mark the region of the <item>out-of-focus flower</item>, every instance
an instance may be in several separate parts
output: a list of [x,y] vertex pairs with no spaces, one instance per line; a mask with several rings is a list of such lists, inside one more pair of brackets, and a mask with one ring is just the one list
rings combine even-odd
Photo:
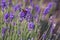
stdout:
[[35,9],[36,14],[38,14],[38,16],[40,12],[40,8],[38,4],[37,6],[36,4]]
[[13,20],[14,16],[14,15],[11,11],[10,13],[10,17],[9,15],[11,22]]
[[19,29],[17,32],[17,33],[19,37],[21,33]]
[[44,9],[43,14],[43,15],[47,15],[50,11],[53,5],[53,3],[48,3],[48,6]]
[[22,11],[20,13],[20,21],[21,21],[26,18],[27,12],[26,10],[22,9]]
[[5,28],[7,27],[3,27],[2,30],[2,38],[4,36],[7,29]]
[[39,20],[39,15],[37,14],[34,15],[34,19],[37,23]]
[[33,36],[31,39],[32,40],[34,40]]
[[7,3],[5,2],[1,2],[1,8],[4,13],[4,9],[7,8]]
[[7,20],[9,16],[9,13],[7,13],[4,15],[4,19],[6,19]]
[[55,27],[56,27],[56,23],[54,22],[55,23],[51,23],[50,28],[51,26],[50,30],[50,34],[52,34]]
[[49,20],[50,23],[54,22],[54,19],[57,17],[53,15],[53,16],[50,17]]
[[17,5],[13,6],[14,10],[15,11],[19,10],[20,12],[22,5],[23,4],[15,4]]
[[39,20],[40,13],[40,9],[39,5],[36,5],[35,8],[35,12],[34,19],[37,23]]
[[27,13],[28,12],[21,11],[20,14],[20,18],[25,18],[25,17]]
[[31,13],[31,11],[32,9],[27,7],[26,10],[27,12],[26,17],[25,17],[28,22],[31,21],[32,21],[33,17]]
[[[14,17],[14,15],[11,11],[10,13],[5,13],[4,18],[4,20],[5,22],[12,21]],[[10,19],[10,20],[9,21],[9,19]]]
[[20,22],[24,21],[22,20],[25,19],[26,15],[26,12],[25,14],[22,10],[20,13]]
[[44,32],[42,36],[42,39],[45,40],[46,36],[46,32]]
[[4,16],[4,22],[7,23],[9,22],[9,13],[6,13]]
[[1,0],[1,2],[6,2],[6,0]]
[[29,22],[28,25],[28,29],[29,31],[34,29],[35,27],[34,23],[33,22]]
[[32,1],[30,4],[33,9],[34,7],[34,3]]
[[31,22],[33,18],[31,13],[27,13],[26,18],[26,19],[29,23],[30,20]]
[[31,7],[27,7],[24,9],[28,12],[31,12],[32,8]]
[[12,0],[8,0],[8,5],[12,5]]
[[31,3],[33,0],[30,0]]
[[23,9],[22,10],[20,13],[20,20],[23,21],[21,20],[26,19],[28,21],[32,21],[32,18],[31,9],[26,7],[27,8]]

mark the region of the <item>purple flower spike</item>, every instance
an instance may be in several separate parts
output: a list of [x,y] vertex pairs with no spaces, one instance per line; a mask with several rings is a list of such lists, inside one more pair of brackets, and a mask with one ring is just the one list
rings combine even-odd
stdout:
[[29,22],[28,25],[28,29],[29,31],[34,29],[35,27],[34,23],[33,22]]
[[7,29],[4,27],[2,29],[2,36],[4,36]]
[[50,30],[50,34],[52,34],[55,27],[56,27],[56,23],[51,23],[50,28],[51,26]]
[[3,13],[4,11],[4,9],[8,7],[7,6],[6,2],[1,2],[1,6]]
[[14,6],[13,7],[15,11],[19,10],[20,12],[22,4],[17,4]]
[[33,18],[31,13],[27,13],[26,18],[26,19],[29,23],[30,20],[31,22]]
[[43,12],[43,15],[47,15],[50,11],[51,7],[52,9],[53,4],[51,3],[50,2]]
[[32,19],[31,8],[26,7],[28,8],[26,8],[27,14],[26,12],[26,17],[25,17],[27,21],[31,21]]
[[10,15],[10,19],[13,20],[14,16],[14,15],[11,11]]
[[35,7],[35,11],[38,12],[40,12],[40,8],[39,5],[36,5]]
[[7,6],[6,2],[2,2],[1,4],[2,8],[6,7]]
[[27,13],[26,13],[22,11],[20,13],[20,18],[25,18],[25,17]]
[[5,18],[7,20],[9,16],[9,14],[7,12],[4,16],[4,20]]
[[44,34],[42,36],[43,40],[45,40],[46,36],[46,35],[45,31]]

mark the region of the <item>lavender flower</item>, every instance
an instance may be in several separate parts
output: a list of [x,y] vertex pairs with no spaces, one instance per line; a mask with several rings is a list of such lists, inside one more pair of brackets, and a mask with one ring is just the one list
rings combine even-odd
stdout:
[[11,5],[12,5],[12,0],[8,0],[8,4]]
[[26,16],[26,20],[29,22],[30,20],[31,22],[33,18],[31,13],[28,13]]
[[13,20],[14,16],[14,15],[11,11],[10,13],[10,17],[9,15],[11,22]]
[[37,4],[35,7],[35,10],[34,19],[37,23],[39,20],[40,12],[40,8]]
[[28,25],[28,30],[32,30],[36,27],[35,26],[33,22],[29,22]]
[[54,16],[52,16],[49,18],[49,22],[52,23],[56,17],[57,16],[52,15]]
[[26,19],[28,21],[32,21],[32,18],[31,9],[27,7],[24,9],[23,8],[21,12],[20,13],[20,20],[23,21],[21,20]]
[[26,13],[23,11],[21,11],[20,14],[20,18],[25,18],[25,17],[27,13]]
[[33,9],[34,7],[34,3],[32,1],[30,4],[32,7]]
[[5,18],[7,20],[9,16],[9,14],[7,12],[4,16],[4,20]]
[[3,13],[4,11],[4,9],[8,7],[7,6],[6,2],[1,2],[1,6]]
[[25,9],[26,11],[31,13],[31,8],[26,7]]
[[14,10],[15,11],[19,10],[20,12],[22,5],[23,4],[15,4],[17,5],[13,6]]
[[52,34],[54,29],[56,25],[55,21],[54,23],[53,23],[49,26],[51,27],[50,30],[50,34]]
[[24,18],[25,20],[26,14],[27,16],[27,11],[23,9],[20,13],[20,20],[21,22]]
[[38,13],[40,13],[40,9],[39,5],[36,5],[35,8],[35,12],[39,15]]
[[5,13],[4,18],[4,20],[7,24],[9,21],[9,13]]
[[47,15],[50,11],[51,7],[52,9],[53,4],[51,3],[50,2],[43,12],[43,15]]
[[39,22],[39,15],[35,14],[34,16],[34,20],[37,22]]
[[14,16],[14,15],[11,11],[10,13],[6,13],[4,16],[5,23],[6,22],[10,21],[7,19],[9,18],[11,22],[13,20]]
[[25,17],[28,22],[33,20],[31,19],[33,18],[31,12],[31,8],[26,7],[26,12],[27,10],[26,16],[27,17]]
[[45,40],[46,36],[46,32],[44,32],[43,36],[42,34],[42,39]]
[[7,29],[4,27],[2,29],[2,38],[4,36]]
[[6,2],[6,0],[1,0],[1,2]]

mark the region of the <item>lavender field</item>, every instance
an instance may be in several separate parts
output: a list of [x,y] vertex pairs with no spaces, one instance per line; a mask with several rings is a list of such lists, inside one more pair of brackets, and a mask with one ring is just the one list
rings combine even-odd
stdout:
[[0,0],[0,40],[60,40],[60,0]]

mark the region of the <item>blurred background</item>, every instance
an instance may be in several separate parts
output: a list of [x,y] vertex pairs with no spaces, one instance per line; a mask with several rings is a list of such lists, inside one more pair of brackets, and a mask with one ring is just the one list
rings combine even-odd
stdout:
[[0,40],[60,40],[60,0],[0,0]]

